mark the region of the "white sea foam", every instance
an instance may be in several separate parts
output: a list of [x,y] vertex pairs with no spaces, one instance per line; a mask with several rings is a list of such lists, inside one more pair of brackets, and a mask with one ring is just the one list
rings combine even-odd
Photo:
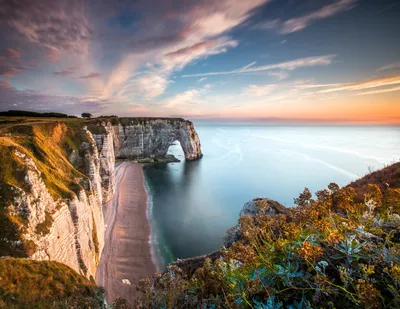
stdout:
[[149,222],[150,228],[149,240],[148,241],[150,246],[151,252],[152,261],[156,268],[157,273],[162,267],[165,263],[161,254],[159,250],[159,246],[157,238],[157,234],[155,228],[155,224],[153,216],[153,198],[150,187],[145,177],[144,185],[147,196],[147,209],[146,213],[148,222]]

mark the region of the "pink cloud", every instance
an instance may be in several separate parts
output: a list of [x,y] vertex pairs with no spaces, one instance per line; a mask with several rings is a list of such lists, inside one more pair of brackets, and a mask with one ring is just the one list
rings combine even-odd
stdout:
[[21,54],[20,55],[20,51],[10,48],[7,48],[6,50],[6,54],[8,58],[20,58]]
[[346,11],[352,9],[355,5],[357,1],[355,0],[335,0],[332,4],[324,6],[321,8],[306,15],[295,18],[290,19],[284,22],[283,26],[282,33],[290,33],[299,31],[304,29],[310,24],[315,21],[327,18],[341,12]]
[[199,50],[202,50],[206,48],[217,44],[219,42],[212,40],[208,41],[204,41],[193,45],[188,47],[183,48],[173,52],[169,53],[164,56],[172,58],[179,56],[191,55],[192,54]]
[[78,78],[83,79],[99,78],[103,77],[103,74],[99,72],[95,72],[84,76],[81,76]]
[[55,72],[52,73],[55,75],[57,75],[66,76],[74,74],[77,70],[79,68],[75,67],[70,67],[66,69],[61,71]]
[[8,80],[1,80],[0,83],[0,88],[12,90],[16,90],[15,89],[14,87],[10,85]]

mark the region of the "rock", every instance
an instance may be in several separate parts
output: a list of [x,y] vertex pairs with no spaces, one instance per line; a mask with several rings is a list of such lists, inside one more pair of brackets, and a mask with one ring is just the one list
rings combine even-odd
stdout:
[[[278,214],[284,214],[288,215],[288,211],[287,208],[278,202],[267,198],[256,198],[246,203],[245,203],[240,213],[239,217],[248,216],[253,217],[258,214],[264,215],[268,215],[272,216]],[[227,231],[224,237],[224,245],[226,248],[230,247],[233,243],[241,239],[240,229],[239,225],[235,225]]]
[[165,157],[169,148],[175,141],[179,141],[182,147],[186,160],[195,160],[202,157],[201,144],[192,122],[181,119],[150,119],[137,123],[137,121],[127,119],[129,124],[123,125],[113,126],[114,134],[115,156],[119,159],[134,159],[146,157]]
[[270,216],[277,214],[287,214],[287,210],[285,206],[281,205],[279,202],[266,198],[256,198],[246,203],[245,203],[240,213],[240,217],[242,217],[248,215],[252,217],[257,214],[272,215]]
[[[95,192],[100,188],[93,184],[100,180],[96,152],[92,147],[93,155],[85,154],[88,166],[88,174],[91,179],[91,193],[88,197],[83,189],[70,200],[55,201],[50,194],[41,177],[41,173],[37,168],[33,160],[16,151],[16,155],[24,160],[26,168],[25,175],[25,180],[29,186],[29,190],[22,191],[14,199],[13,207],[16,212],[25,214],[27,221],[24,238],[34,242],[36,251],[29,257],[36,260],[52,260],[64,263],[87,277],[95,275],[99,259],[99,255],[104,245],[104,228],[103,215],[101,209],[101,200],[97,196],[102,192]],[[38,226],[46,224],[46,233],[38,232]],[[93,240],[93,235],[97,235],[97,240]],[[96,147],[93,140],[92,146]],[[95,249],[97,242],[98,250]]]

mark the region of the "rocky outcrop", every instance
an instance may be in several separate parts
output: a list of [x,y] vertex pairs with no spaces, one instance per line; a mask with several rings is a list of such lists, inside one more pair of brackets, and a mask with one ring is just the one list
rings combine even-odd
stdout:
[[[287,208],[278,202],[267,198],[256,198],[246,203],[245,203],[240,213],[239,217],[248,216],[253,217],[257,215],[269,215],[271,216],[279,214],[283,214],[288,215],[289,213]],[[225,235],[224,240],[224,246],[228,248],[236,241],[240,240],[241,236],[240,232],[239,223],[228,230]]]
[[[257,215],[268,215],[273,216],[279,214],[291,215],[290,214],[287,208],[281,204],[273,200],[265,198],[256,198],[246,203],[245,203],[238,217],[249,216],[253,217]],[[180,268],[185,276],[190,278],[198,268],[203,267],[205,260],[208,259],[214,261],[222,255],[222,251],[216,251],[209,254],[194,257],[185,259],[179,259],[175,262],[171,263],[171,266]],[[231,247],[233,243],[240,240],[242,236],[240,233],[239,223],[226,232],[224,239],[224,247],[227,248]]]
[[115,157],[122,159],[134,159],[148,157],[152,158],[165,157],[169,147],[175,141],[179,141],[182,147],[186,160],[195,160],[202,157],[201,146],[197,132],[195,130],[192,122],[182,119],[171,119],[165,118],[157,119],[147,118],[143,119],[129,118],[122,118],[121,123],[113,127],[114,133]]

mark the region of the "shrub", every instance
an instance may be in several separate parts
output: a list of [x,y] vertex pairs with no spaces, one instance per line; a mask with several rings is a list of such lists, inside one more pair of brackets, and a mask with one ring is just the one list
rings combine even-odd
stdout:
[[239,220],[241,239],[228,248],[222,248],[220,257],[213,262],[209,259],[191,276],[175,266],[170,266],[167,271],[154,277],[154,285],[150,285],[151,280],[143,280],[138,288],[143,292],[144,298],[135,304],[140,308],[233,308],[271,309],[285,308],[289,309],[312,308],[400,308],[400,215],[400,189],[387,189],[383,194],[378,186],[370,185],[364,192],[364,202],[356,202],[357,191],[351,187],[340,188],[335,184],[330,184],[328,189],[317,192],[315,201],[307,188],[295,201],[299,205],[288,210],[287,214],[269,216],[260,212],[253,217],[243,217]]

